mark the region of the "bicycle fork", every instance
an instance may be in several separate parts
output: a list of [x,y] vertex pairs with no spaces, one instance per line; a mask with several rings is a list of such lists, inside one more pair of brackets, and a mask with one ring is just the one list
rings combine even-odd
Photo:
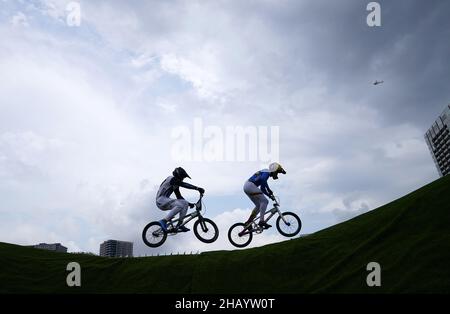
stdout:
[[287,221],[278,207],[276,207],[276,210],[284,223],[288,226],[290,226],[290,223]]
[[290,223],[286,220],[278,206],[275,206],[270,210],[271,214],[269,217],[266,221],[268,221],[271,217],[277,213],[278,213],[281,218],[281,219],[286,225],[290,226]]
[[208,228],[205,222],[204,221],[203,217],[200,214],[199,216],[200,224],[202,231],[206,233],[207,231],[208,233]]

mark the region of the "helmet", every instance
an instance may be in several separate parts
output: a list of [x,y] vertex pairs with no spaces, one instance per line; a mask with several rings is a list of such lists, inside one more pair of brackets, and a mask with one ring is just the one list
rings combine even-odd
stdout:
[[183,179],[187,177],[187,178],[191,178],[187,173],[182,167],[177,167],[172,173],[174,177],[175,177],[182,180]]
[[276,174],[281,173],[286,174],[286,172],[280,164],[276,162],[274,162],[269,165],[269,171],[270,173],[274,173]]

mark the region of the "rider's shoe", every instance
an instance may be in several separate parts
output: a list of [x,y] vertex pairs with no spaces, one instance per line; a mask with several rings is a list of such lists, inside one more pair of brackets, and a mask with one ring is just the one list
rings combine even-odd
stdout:
[[166,232],[168,231],[167,226],[167,224],[165,220],[163,219],[159,221],[159,223],[162,229]]
[[272,227],[272,226],[268,224],[265,222],[261,222],[257,225],[263,229],[268,229]]
[[177,229],[181,232],[186,232],[190,231],[190,229],[184,226],[182,226]]

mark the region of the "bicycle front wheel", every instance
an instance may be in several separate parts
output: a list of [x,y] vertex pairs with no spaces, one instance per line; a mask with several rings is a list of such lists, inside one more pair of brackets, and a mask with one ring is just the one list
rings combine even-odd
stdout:
[[302,225],[302,223],[300,219],[295,213],[289,212],[285,212],[283,213],[282,214],[283,218],[280,216],[277,218],[276,225],[278,231],[284,236],[288,237],[292,237],[296,235],[300,232]]
[[231,244],[235,246],[235,247],[242,248],[247,246],[252,240],[253,235],[251,231],[247,230],[249,229],[244,227],[247,226],[243,223],[237,223],[233,225],[229,228],[228,234],[228,238]]
[[143,242],[148,246],[153,248],[161,246],[164,243],[167,238],[167,234],[163,229],[162,231],[161,225],[157,221],[147,224],[143,230],[142,235]]
[[217,240],[217,239],[219,235],[219,231],[217,225],[211,220],[207,218],[201,218],[196,221],[193,228],[194,228],[194,233],[197,238],[201,241],[205,243],[212,243]]

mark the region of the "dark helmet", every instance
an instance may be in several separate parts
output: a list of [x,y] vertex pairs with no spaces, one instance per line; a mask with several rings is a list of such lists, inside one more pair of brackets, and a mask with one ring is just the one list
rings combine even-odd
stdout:
[[191,178],[187,173],[182,167],[178,167],[172,172],[173,176],[177,178],[182,180],[183,179],[187,177],[187,178]]

